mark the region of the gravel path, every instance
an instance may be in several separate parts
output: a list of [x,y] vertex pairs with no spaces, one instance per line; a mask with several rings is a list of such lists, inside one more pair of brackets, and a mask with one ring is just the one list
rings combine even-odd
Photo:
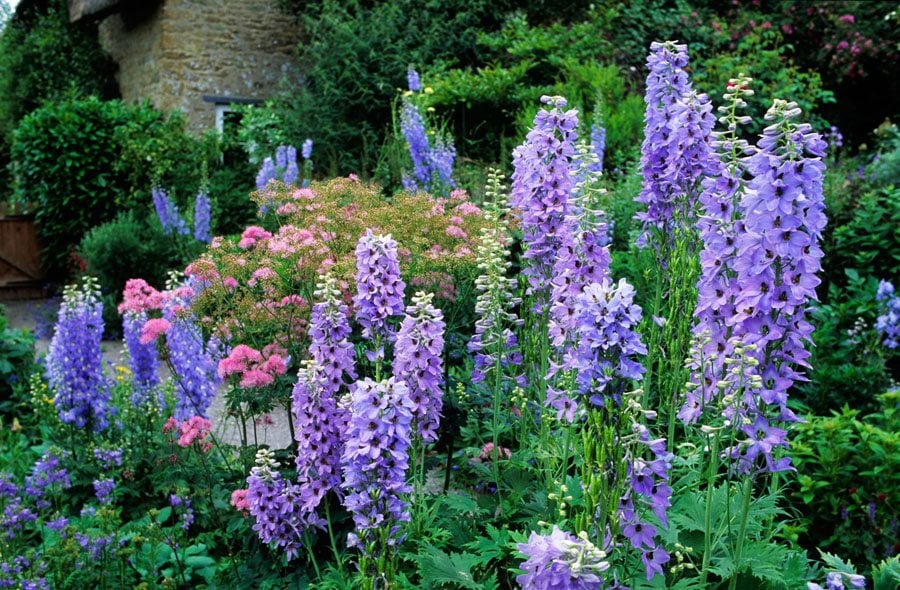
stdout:
[[[6,309],[9,327],[19,329],[26,329],[33,332],[41,317],[56,317],[52,300],[39,299],[35,300],[7,301],[0,302]],[[272,413],[267,420],[260,421],[256,428],[258,442],[276,448],[287,448],[291,441],[287,412],[282,409]],[[209,408],[209,414],[214,426],[214,431],[220,440],[232,444],[240,444],[239,424],[237,420],[225,418],[224,392],[222,387]],[[105,361],[120,365],[127,365],[128,361],[124,343],[120,341],[105,341],[101,345]],[[37,340],[36,351],[39,358],[47,353],[50,342],[49,337]],[[166,367],[161,367],[160,372],[166,379],[170,374]],[[252,428],[248,428],[252,440]],[[39,315],[36,310],[42,310]]]

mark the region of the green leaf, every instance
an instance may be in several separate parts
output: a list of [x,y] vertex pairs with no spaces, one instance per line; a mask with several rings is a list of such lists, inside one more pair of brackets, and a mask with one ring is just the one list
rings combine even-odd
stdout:
[[420,578],[439,588],[450,583],[454,587],[475,590],[481,590],[485,587],[483,583],[476,581],[472,569],[481,561],[478,556],[467,553],[454,553],[448,554],[432,546],[423,546],[425,555],[418,555]]

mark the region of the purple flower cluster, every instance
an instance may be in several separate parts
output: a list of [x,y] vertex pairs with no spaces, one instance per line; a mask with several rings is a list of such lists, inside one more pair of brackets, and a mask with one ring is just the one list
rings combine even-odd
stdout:
[[20,588],[23,590],[50,590],[50,586],[44,577],[32,577],[36,574],[42,574],[46,568],[46,564],[42,562],[35,563],[24,556],[16,555],[11,562],[4,561],[0,563],[0,588]]
[[115,481],[110,478],[94,480],[93,485],[95,491],[95,495],[100,504],[106,504],[110,503],[112,499],[111,495],[115,487]]
[[[601,282],[588,284],[576,300],[575,310],[580,338],[567,363],[576,373],[576,384],[580,393],[588,397],[591,404],[604,407],[610,399],[617,405],[621,403],[621,395],[625,380],[641,380],[644,369],[636,356],[646,354],[647,350],[635,328],[641,320],[642,309],[633,303],[634,289],[622,278],[617,285],[607,278]],[[548,399],[548,403],[569,421],[574,419],[575,405],[561,393],[558,400]],[[621,381],[616,388],[607,387],[615,378]]]
[[46,360],[47,374],[50,386],[55,392],[55,404],[62,422],[81,428],[90,426],[96,431],[103,431],[109,424],[109,417],[113,412],[109,405],[110,397],[109,385],[103,374],[101,343],[104,327],[102,314],[103,306],[94,282],[88,279],[81,288],[70,286],[66,288]]
[[516,580],[520,587],[529,590],[597,590],[605,586],[601,575],[611,568],[606,553],[592,544],[585,533],[577,537],[561,530],[555,524],[550,534],[540,535],[532,531],[527,543],[517,544],[518,551],[528,559],[519,566],[526,573],[517,576]]
[[157,216],[166,235],[171,235],[175,233],[179,235],[189,235],[189,230],[185,221],[181,216],[176,205],[172,199],[170,199],[164,189],[157,187],[151,190],[152,199],[156,212]]
[[[390,343],[394,338],[393,328],[388,323],[389,318],[403,314],[405,284],[401,277],[396,242],[388,235],[376,235],[368,228],[365,235],[360,238],[356,248],[357,268],[356,280],[357,284],[357,293],[354,299],[357,320],[363,328],[363,337],[379,341],[385,337]],[[383,347],[375,351],[376,357],[383,355]]]
[[641,192],[635,200],[647,206],[647,211],[638,213],[637,217],[642,223],[644,229],[638,245],[652,245],[658,252],[673,245],[676,228],[689,229],[694,223],[700,179],[707,175],[711,154],[710,135],[714,122],[710,104],[706,96],[692,91],[685,68],[688,62],[687,47],[670,41],[663,43],[653,42],[647,64],[649,69],[646,94],[645,130],[641,161],[643,182]]
[[342,437],[347,427],[348,415],[346,410],[338,405],[336,391],[332,389],[323,368],[311,361],[308,366],[300,369],[292,394],[292,408],[296,429],[295,437],[298,444],[296,464],[302,509],[306,512],[314,512],[328,492],[333,490],[341,496],[340,483],[341,455],[343,442]]
[[418,106],[409,95],[421,91],[420,75],[411,67],[407,72],[409,91],[403,99],[400,115],[400,127],[407,144],[412,164],[411,174],[404,174],[402,181],[404,188],[407,192],[414,192],[420,189],[435,192],[442,192],[446,189],[456,187],[452,177],[456,151],[450,138],[440,135],[435,138],[434,146],[429,140],[425,120]]
[[388,545],[394,546],[401,541],[398,523],[410,520],[408,505],[402,496],[411,490],[406,481],[406,476],[414,406],[406,384],[393,378],[379,382],[364,379],[351,386],[350,418],[347,430],[347,439],[342,458],[345,495],[342,503],[353,515],[356,530],[348,536],[348,545],[358,547],[369,558],[377,540],[386,538]]
[[514,172],[512,179],[511,206],[520,212],[525,254],[528,264],[524,272],[528,278],[530,287],[528,292],[534,296],[536,309],[543,309],[548,303],[550,282],[555,259],[561,245],[569,208],[568,199],[574,185],[572,170],[578,121],[576,110],[563,111],[567,103],[564,98],[543,96],[541,102],[551,106],[550,110],[542,109],[536,115],[533,128],[528,134],[524,143],[513,151]]
[[177,509],[176,512],[180,513],[181,526],[183,530],[187,531],[193,523],[195,519],[195,515],[192,506],[192,500],[188,497],[183,497],[173,493],[170,497],[170,505],[173,509]]
[[408,394],[413,404],[413,414],[417,432],[425,442],[436,441],[442,410],[442,398],[444,334],[446,324],[441,311],[432,304],[433,294],[418,292],[412,299],[412,304],[408,306],[398,333],[393,364],[393,375],[396,380],[405,382],[409,390]]
[[166,345],[171,366],[176,383],[175,392],[176,396],[175,419],[182,422],[196,416],[207,417],[206,412],[222,380],[217,371],[220,344],[214,337],[206,342],[198,325],[188,309],[193,292],[190,287],[183,286],[172,292],[163,309],[163,317],[172,325],[166,333]]
[[408,87],[409,91],[414,92],[419,92],[421,89],[421,84],[420,77],[417,71],[411,67],[407,70],[407,77]]
[[211,242],[210,226],[211,204],[208,196],[205,191],[200,191],[197,195],[195,200],[194,217],[194,229],[193,234],[195,240],[205,243]]
[[801,112],[794,103],[777,100],[765,117],[776,122],[765,129],[756,152],[748,159],[747,168],[752,178],[740,204],[744,222],[738,236],[735,265],[738,293],[735,299],[735,315],[729,320],[743,349],[753,352],[761,384],[755,395],[744,395],[740,421],[749,439],[732,451],[732,458],[738,459],[738,471],[748,472],[758,467],[757,459],[764,459],[764,470],[776,471],[789,468],[789,458],[774,461],[772,447],[787,446],[784,431],[771,426],[765,412],[765,406],[777,406],[777,420],[795,421],[796,417],[787,407],[788,390],[795,381],[805,378],[799,369],[808,365],[805,343],[810,340],[813,326],[803,318],[808,301],[816,299],[817,273],[821,268],[822,251],[818,244],[826,223],[822,186],[825,142],[805,124],[795,124],[791,120]]
[[25,478],[25,493],[33,499],[37,508],[44,509],[50,506],[49,502],[44,498],[51,487],[58,484],[58,489],[69,489],[71,482],[67,470],[61,466],[60,459],[55,455],[47,452],[33,465],[31,475]]
[[123,451],[121,448],[117,449],[105,450],[98,448],[94,448],[93,453],[94,458],[98,461],[100,465],[104,470],[108,470],[112,468],[121,466],[123,461]]
[[887,348],[892,350],[897,348],[900,341],[900,296],[894,295],[894,287],[892,283],[882,280],[879,284],[876,299],[880,304],[880,314],[876,320],[875,328],[883,337],[883,345]]
[[[154,342],[144,344],[140,342],[142,329],[148,318],[146,311],[139,312],[125,311],[123,322],[124,340],[128,351],[133,383],[132,403],[136,406],[141,406],[150,401],[148,396],[159,384],[159,362],[158,353]],[[158,391],[156,404],[162,405],[162,393]]]
[[[637,436],[636,444],[631,447],[628,465],[629,487],[626,493],[620,498],[618,513],[622,533],[629,541],[632,547],[641,551],[647,579],[652,579],[656,574],[664,575],[662,567],[669,559],[669,555],[658,542],[656,527],[642,518],[642,508],[647,507],[654,513],[662,526],[667,527],[667,511],[671,504],[672,489],[668,484],[668,474],[674,455],[667,450],[665,439],[651,439],[649,429],[635,421],[632,428]],[[653,454],[653,459],[647,461],[643,456],[644,447]],[[637,447],[641,452],[634,452]]]
[[833,571],[826,574],[825,587],[813,582],[807,582],[807,590],[845,590],[846,588],[857,589],[864,589],[866,585],[865,577],[854,573]]
[[335,396],[344,384],[356,379],[356,372],[354,366],[354,349],[349,339],[351,332],[348,307],[341,301],[341,294],[334,276],[329,273],[320,283],[314,294],[318,302],[313,306],[308,334],[310,339],[309,352],[316,364],[323,371],[325,382],[322,387],[328,395]]
[[694,313],[696,320],[693,328],[694,344],[688,365],[693,372],[693,382],[678,416],[686,423],[694,422],[720,390],[716,384],[724,380],[727,369],[725,363],[726,355],[732,353],[729,341],[732,329],[728,324],[735,312],[734,301],[738,292],[737,275],[735,268],[739,231],[743,231],[739,204],[746,188],[745,175],[745,154],[752,153],[752,148],[738,137],[738,125],[749,122],[749,118],[738,115],[738,110],[746,105],[744,98],[754,94],[749,88],[750,78],[742,76],[729,81],[728,89],[724,96],[726,104],[718,110],[724,114],[720,120],[727,125],[727,130],[714,133],[716,150],[711,157],[708,177],[702,181],[703,190],[700,195],[701,213],[697,223],[702,244],[700,255],[701,272],[698,282],[698,301]]
[[308,138],[304,140],[301,146],[301,155],[304,160],[310,160],[312,155],[313,147],[313,143],[312,139]]
[[0,472],[0,505],[4,506],[0,517],[0,529],[10,541],[15,538],[16,532],[22,530],[25,524],[37,520],[37,514],[24,505],[24,499],[18,487],[8,473]]
[[[279,180],[286,184],[295,184],[299,176],[299,169],[297,161],[297,151],[295,147],[287,145],[277,146],[274,160],[270,157],[265,158],[257,175],[256,184],[258,190],[264,190],[271,180]],[[311,154],[311,141],[310,140],[309,150]]]
[[302,512],[300,487],[282,479],[281,475],[275,470],[279,465],[273,458],[273,453],[267,449],[260,449],[257,453],[256,464],[247,480],[248,486],[247,500],[250,514],[254,517],[255,523],[252,528],[258,535],[261,541],[284,551],[288,560],[292,559],[300,552],[302,531],[310,525],[309,515]]
[[596,115],[596,120],[591,127],[590,138],[590,142],[593,153],[596,157],[596,161],[591,164],[591,172],[603,173],[603,168],[606,144],[606,130],[601,121],[599,111]]

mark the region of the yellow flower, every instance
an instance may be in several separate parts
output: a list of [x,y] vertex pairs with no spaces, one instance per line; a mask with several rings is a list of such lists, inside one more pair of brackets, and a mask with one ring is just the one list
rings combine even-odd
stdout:
[[424,92],[427,94],[433,94],[434,92],[433,88],[429,87],[425,87]]

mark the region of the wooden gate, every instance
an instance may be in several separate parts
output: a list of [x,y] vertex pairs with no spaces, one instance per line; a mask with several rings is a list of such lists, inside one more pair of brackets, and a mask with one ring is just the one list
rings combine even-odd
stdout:
[[44,284],[40,253],[40,245],[37,239],[33,215],[14,215],[0,218],[0,299],[22,299],[44,297]]

